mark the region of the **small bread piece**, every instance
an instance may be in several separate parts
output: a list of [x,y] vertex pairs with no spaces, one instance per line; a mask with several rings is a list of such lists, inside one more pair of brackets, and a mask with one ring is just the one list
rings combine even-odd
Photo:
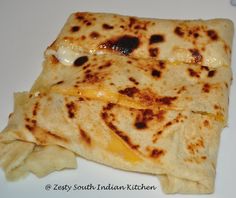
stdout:
[[33,143],[18,141],[12,141],[12,142],[1,144],[0,157],[0,166],[4,169],[6,176],[8,180],[17,180],[27,175],[27,170],[21,165],[24,164],[24,161],[33,150],[35,145]]
[[75,156],[76,155],[72,152],[56,145],[49,145],[47,146],[39,146],[35,148],[34,152],[31,153],[28,157],[25,162],[25,165],[28,171],[30,171],[36,175],[36,176],[41,177],[45,176],[51,173],[51,172],[58,171],[64,169],[68,169],[76,168],[77,166]]

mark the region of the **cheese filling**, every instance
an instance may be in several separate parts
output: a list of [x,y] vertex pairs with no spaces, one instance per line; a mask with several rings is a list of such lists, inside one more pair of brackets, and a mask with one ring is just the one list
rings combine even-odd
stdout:
[[89,50],[89,52],[87,53],[85,52],[81,49],[76,49],[76,51],[72,50],[71,47],[61,46],[60,46],[57,51],[50,49],[49,48],[46,52],[46,55],[54,55],[60,62],[62,64],[66,66],[72,66],[77,58],[90,54],[94,54],[98,55],[105,54],[101,51]]
[[73,64],[78,57],[85,55],[82,51],[80,51],[76,52],[71,49],[71,48],[63,46],[62,46],[56,51],[52,50],[48,50],[46,51],[46,55],[53,55],[59,60],[61,64],[68,66],[74,65]]
[[119,139],[114,132],[111,131],[110,135],[111,139],[106,149],[111,153],[121,157],[127,161],[131,162],[129,163],[134,163],[141,162],[142,160],[142,158],[126,145],[125,145],[124,141]]
[[146,108],[146,107],[142,105],[142,104],[127,97],[116,93],[113,93],[107,90],[103,89],[98,89],[100,90],[89,88],[79,88],[81,89],[73,88],[68,88],[64,89],[60,87],[54,86],[56,87],[52,87],[51,91],[53,92],[72,96],[83,97],[91,99],[95,99],[107,102],[118,104],[126,107],[133,108],[142,109]]

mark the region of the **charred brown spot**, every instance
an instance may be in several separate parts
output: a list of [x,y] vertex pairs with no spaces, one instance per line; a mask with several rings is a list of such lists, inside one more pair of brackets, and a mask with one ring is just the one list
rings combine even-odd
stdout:
[[147,128],[147,126],[145,122],[135,122],[135,127],[138,129],[143,129]]
[[147,24],[142,25],[138,24],[139,25],[135,25],[134,28],[134,29],[139,30],[147,30]]
[[31,120],[31,122],[35,127],[37,123],[37,121],[35,120]]
[[140,84],[139,83],[135,78],[131,77],[129,77],[129,80],[135,84],[136,85]]
[[157,132],[153,135],[152,140],[153,143],[156,143],[159,138],[163,132],[162,130],[161,130]]
[[154,69],[153,68],[151,75],[154,77],[160,78],[161,76],[161,71]]
[[184,32],[181,27],[177,26],[174,31],[174,33],[181,37],[183,37],[184,36]]
[[55,55],[53,55],[52,54],[51,59],[52,64],[56,64],[60,62],[59,61]]
[[173,123],[170,121],[166,123],[165,126],[166,127],[168,127],[172,125]]
[[68,113],[69,118],[74,118],[75,117],[76,107],[74,103],[72,102],[68,103],[66,105]]
[[226,44],[224,44],[224,48],[225,52],[231,54],[231,50],[229,46]]
[[[67,142],[68,142],[67,138],[63,137],[51,132],[52,131],[46,131],[47,135],[46,133],[46,137],[49,136],[54,139],[56,139],[60,141]],[[42,130],[44,131],[43,128]]]
[[102,119],[105,120],[108,118],[108,114],[106,112],[102,112],[101,115]]
[[81,66],[88,61],[88,57],[86,56],[82,56],[78,58],[74,61],[74,66]]
[[201,159],[206,160],[208,158],[205,156],[201,156]]
[[225,82],[225,87],[228,88],[229,87],[227,82]]
[[42,145],[47,145],[49,143],[55,142],[55,138],[58,142],[59,139],[59,141],[68,142],[68,139],[67,138],[60,135],[57,135],[54,131],[54,133],[50,131],[46,130],[43,128],[37,126],[32,130],[34,131],[30,131],[34,134],[35,139],[36,137],[37,143],[38,143]]
[[218,36],[215,30],[209,30],[208,29],[207,34],[211,39],[211,40],[215,40],[214,41],[218,39]]
[[94,39],[98,39],[96,38],[100,37],[100,34],[97,32],[94,31],[90,33],[90,37]]
[[62,80],[60,82],[59,80],[56,84],[55,82],[56,85],[63,84],[65,82]]
[[212,70],[208,72],[208,77],[213,77],[215,75],[216,71],[214,70]]
[[34,117],[35,115],[36,117],[37,113],[39,106],[39,102],[37,102],[34,104],[33,112],[32,113]]
[[105,106],[104,110],[110,110],[116,105],[113,103],[108,103],[106,107]]
[[183,86],[177,91],[177,94],[179,94],[186,90],[186,88],[187,87]]
[[[87,64],[83,66],[82,69],[85,70],[91,65],[89,64]],[[79,75],[77,78],[79,79]]]
[[209,121],[208,120],[204,120],[203,124],[204,124],[205,127],[209,127]]
[[156,99],[156,102],[161,104],[164,105],[171,105],[173,101],[177,99],[177,97],[171,97],[165,96],[167,97],[161,97]]
[[202,56],[199,52],[198,49],[189,49],[190,53],[191,51],[192,56],[194,59],[194,63],[198,63],[202,62],[203,57]]
[[112,63],[108,61],[108,62],[98,67],[98,69],[102,69],[110,67],[112,64]]
[[80,129],[80,135],[83,140],[88,144],[90,145],[91,143],[91,139],[89,135],[82,129]]
[[32,120],[28,118],[25,118],[25,122],[26,122],[25,126],[29,131],[33,132],[36,126],[37,122],[36,120]]
[[152,110],[150,109],[146,109],[144,110],[139,110],[139,112],[135,120],[134,126],[138,129],[143,129],[147,128],[147,125],[148,121],[152,120],[154,117],[155,116]]
[[210,91],[210,85],[207,83],[205,83],[202,88],[202,91],[206,92],[204,93],[209,93]]
[[150,56],[153,57],[157,57],[159,52],[159,49],[157,48],[150,48],[149,51]]
[[64,36],[63,39],[68,41],[72,41],[70,42],[74,41],[74,38],[71,36]]
[[132,88],[127,88],[123,90],[120,90],[119,93],[125,95],[130,96],[128,97],[133,97],[135,93],[136,95],[136,93],[140,91],[135,87],[130,87]]
[[155,34],[151,36],[149,40],[149,44],[157,43],[164,42],[164,40],[165,40],[163,35],[157,34]]
[[79,96],[78,101],[85,101],[85,99],[81,97],[80,98]]
[[141,111],[142,113],[142,120],[144,121],[148,121],[153,119],[154,114],[152,110],[150,109],[146,109]]
[[198,150],[205,147],[204,142],[202,138],[198,138],[200,139],[195,140],[187,145],[187,147],[188,151],[192,154],[198,153],[200,151]]
[[92,70],[89,69],[85,70],[85,74],[91,73],[91,71]]
[[165,62],[160,60],[158,61],[158,65],[160,69],[164,69],[165,67]]
[[161,130],[162,131],[158,131],[157,134],[160,135],[164,132]]
[[134,17],[130,17],[129,20],[129,25],[128,25],[130,29],[134,24],[135,24],[137,19]]
[[76,13],[75,17],[76,15],[76,19],[80,20],[84,20],[84,17],[82,13]]
[[83,21],[85,25],[89,26],[92,25],[91,21],[87,20],[85,20]]
[[108,24],[104,24],[102,25],[103,29],[109,30],[114,28],[114,27]]
[[78,26],[72,26],[71,28],[71,32],[78,32],[80,29],[80,27]]
[[160,110],[156,115],[156,116],[159,121],[163,121],[165,117],[164,117],[166,113],[166,111],[162,110]]
[[207,71],[209,71],[209,68],[206,66],[201,66],[201,69]]
[[194,38],[198,38],[199,37],[199,33],[196,32],[193,34]]
[[147,90],[143,90],[143,91],[138,93],[137,95],[141,103],[143,103],[148,106],[150,105],[154,105],[155,103],[156,98],[156,94],[149,89],[145,89]]
[[150,157],[155,158],[159,158],[165,154],[165,152],[163,150],[159,149],[153,149],[151,152]]
[[83,34],[80,38],[82,39],[80,40],[85,40],[86,38],[85,34],[84,36]]
[[112,109],[115,105],[114,103],[108,103],[107,105],[103,107],[103,113],[102,111],[101,116],[103,120],[107,120],[108,116],[108,115],[106,111],[108,111]]
[[25,120],[26,122],[30,122],[30,119],[29,118],[25,118]]
[[113,40],[109,40],[104,43],[102,43],[99,47],[103,49],[110,49],[118,52],[122,54],[123,55],[128,55],[134,51],[139,45],[139,43],[140,43],[138,38],[133,36],[127,35],[120,37],[117,39]]
[[188,71],[190,76],[193,77],[199,78],[200,77],[198,73],[199,72],[194,71],[193,69],[189,68]]
[[25,126],[29,131],[33,131],[34,127],[30,125],[26,124]]
[[99,77],[98,73],[92,73],[94,74],[89,73],[91,72],[91,70],[87,70],[87,72],[85,72],[85,74],[84,78],[82,82],[94,83],[98,82],[102,79],[104,78],[101,76]]

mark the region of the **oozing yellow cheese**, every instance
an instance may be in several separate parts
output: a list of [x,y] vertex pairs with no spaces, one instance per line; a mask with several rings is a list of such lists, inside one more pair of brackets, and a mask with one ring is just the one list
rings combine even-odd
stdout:
[[66,95],[81,97],[85,97],[90,99],[94,99],[101,100],[106,102],[115,103],[126,107],[133,108],[142,109],[146,107],[144,106],[138,102],[131,99],[127,97],[117,93],[113,93],[104,89],[99,89],[99,90],[88,88],[79,89],[77,88],[68,88],[66,89],[54,86],[50,91]]
[[225,119],[223,114],[219,112],[218,112],[215,114],[205,112],[201,111],[195,111],[192,113],[195,113],[208,116],[209,117],[216,120],[217,121],[221,122],[225,122]]
[[123,140],[119,139],[121,138],[119,137],[111,131],[110,135],[111,139],[109,143],[106,148],[108,151],[115,155],[117,155],[121,157],[127,161],[133,163],[141,162],[142,160],[142,158],[130,148],[126,144]]
[[[148,108],[139,102],[129,98],[129,97],[121,95],[122,94],[112,92],[102,88],[98,89],[93,89],[89,87],[87,89],[86,87],[80,88],[63,88],[55,86],[56,87],[52,87],[51,91],[57,93],[73,96],[84,97],[91,99],[101,100],[101,101],[113,103],[121,105],[126,107],[139,109],[143,109]],[[225,122],[225,119],[223,114],[218,112],[217,114],[207,113],[209,112],[198,111],[194,111],[194,113],[203,114],[201,115],[206,115],[216,120],[216,121]]]
[[225,122],[224,115],[223,114],[218,112],[215,117],[216,120],[218,121]]

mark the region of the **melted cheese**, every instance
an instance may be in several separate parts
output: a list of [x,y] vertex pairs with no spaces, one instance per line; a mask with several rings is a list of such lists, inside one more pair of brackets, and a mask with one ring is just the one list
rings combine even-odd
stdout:
[[225,119],[223,114],[218,112],[217,113],[215,116],[215,118],[217,121],[224,122],[225,122]]
[[69,66],[73,65],[74,61],[79,57],[84,55],[85,54],[81,52],[83,51],[76,52],[74,51],[69,47],[62,46],[56,51],[50,49],[46,51],[46,55],[53,55],[59,60],[61,64],[68,66]]
[[146,107],[144,106],[138,102],[131,99],[127,97],[117,93],[113,93],[104,89],[100,89],[98,90],[90,88],[81,88],[83,89],[71,88],[66,89],[59,87],[55,87],[52,87],[51,91],[54,92],[67,95],[74,96],[85,97],[87,98],[101,100],[107,102],[118,104],[126,107],[133,108],[142,109]]
[[66,46],[60,46],[57,51],[50,49],[49,49],[46,51],[46,55],[54,55],[60,62],[62,64],[66,66],[72,66],[76,59],[82,56],[88,55],[88,53],[91,54],[101,55],[105,53],[102,51],[96,51],[95,49],[91,50],[88,51],[90,52],[84,52],[84,50],[78,46],[76,46],[76,50],[73,50],[74,48]]
[[120,156],[127,161],[133,163],[141,162],[142,160],[142,158],[130,148],[119,138],[121,137],[119,137],[111,131],[110,135],[111,139],[108,144],[106,148],[106,150],[107,150],[114,155],[116,155]]
[[[148,108],[137,101],[136,101],[118,93],[111,92],[105,89],[101,88],[97,90],[98,89],[86,88],[87,87],[79,88],[67,88],[67,89],[55,86],[50,90],[53,92],[62,94],[66,95],[82,97],[99,100],[106,102],[118,104],[122,106],[128,107],[130,108],[143,109]],[[206,115],[216,120],[216,121],[225,122],[224,115],[221,113],[217,113],[216,115],[211,113],[199,111],[194,111],[194,113],[203,114],[201,115]]]
[[224,115],[221,113],[219,112],[218,111],[216,115],[214,114],[201,111],[195,111],[192,113],[202,114],[200,115],[205,115],[217,121],[224,123],[225,121]]

